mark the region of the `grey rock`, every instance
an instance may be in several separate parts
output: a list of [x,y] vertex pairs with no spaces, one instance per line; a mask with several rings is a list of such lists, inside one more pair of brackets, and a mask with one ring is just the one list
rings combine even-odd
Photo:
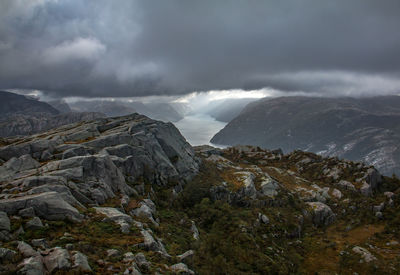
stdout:
[[42,222],[39,217],[35,217],[33,218],[27,222],[25,226],[27,230],[28,229],[33,230],[43,228],[44,226]]
[[45,241],[47,240],[43,238],[41,239],[33,239],[31,242],[31,244],[35,247],[37,247],[44,250],[45,249],[49,248],[49,245],[47,241]]
[[151,265],[146,259],[145,255],[142,253],[136,253],[134,257],[136,263],[143,272],[143,270],[147,270],[149,269]]
[[366,182],[364,182],[361,187],[360,189],[360,193],[365,196],[371,196],[372,194],[372,189],[371,185],[370,185]]
[[170,267],[171,271],[176,272],[174,273],[189,275],[196,274],[193,271],[188,268],[186,264],[182,263],[178,263],[171,266]]
[[124,254],[123,257],[123,262],[125,263],[129,263],[133,261],[134,261],[135,258],[133,253],[132,252],[128,252]]
[[373,207],[373,211],[374,213],[378,212],[382,212],[383,211],[385,207],[385,203],[383,202],[378,205],[374,206]]
[[72,257],[73,264],[72,268],[76,270],[78,270],[82,272],[91,272],[92,270],[88,262],[87,258],[88,257],[80,252],[75,252],[75,253]]
[[107,257],[117,257],[121,255],[120,251],[119,251],[116,249],[108,249],[107,252]]
[[258,215],[259,221],[265,224],[269,224],[269,218],[265,215],[261,213],[258,213]]
[[358,254],[362,257],[364,261],[368,263],[369,262],[378,260],[377,259],[377,258],[371,254],[368,250],[364,248],[359,246],[356,246],[352,248],[352,251]]
[[392,196],[396,195],[392,192],[384,192],[384,195],[388,198],[390,199],[394,197]]
[[0,232],[0,241],[4,241],[5,242],[9,241],[12,237],[12,236],[9,231],[3,230],[1,231]]
[[19,171],[20,172],[28,170],[37,168],[40,166],[39,162],[38,162],[32,158],[29,154],[25,154],[17,158],[18,157],[13,157],[6,162],[1,166],[0,167],[0,180],[4,181],[7,180],[11,180],[16,177]]
[[12,261],[13,260],[17,253],[15,251],[5,248],[0,247],[0,262],[8,261]]
[[98,214],[99,213],[106,216],[109,220],[114,222],[121,226],[121,231],[126,234],[129,233],[130,224],[132,224],[133,220],[130,216],[119,211],[118,209],[109,207],[94,207],[94,208]]
[[191,224],[191,229],[193,236],[193,237],[195,240],[199,240],[200,236],[199,237],[199,232],[196,226],[194,221],[191,221],[192,225]]
[[62,159],[66,159],[77,156],[84,156],[94,152],[90,150],[90,149],[86,147],[81,145],[76,145],[78,146],[74,146],[74,147],[64,151],[62,155]]
[[150,207],[143,203],[141,203],[139,207],[131,211],[131,213],[133,216],[140,217],[144,217],[150,219],[154,218],[153,217],[153,213],[154,213]]
[[4,165],[6,168],[12,170],[16,172],[32,169],[40,167],[40,163],[34,159],[28,153],[17,158],[15,157],[7,161]]
[[347,181],[343,180],[342,180],[337,183],[335,184],[345,189],[354,191],[356,190],[354,185],[351,183]]
[[325,226],[330,224],[335,221],[336,217],[330,207],[323,203],[319,202],[307,202],[308,205],[311,209],[312,214],[312,218],[314,225],[319,226]]
[[19,243],[18,241],[18,246],[17,248],[20,253],[25,257],[30,257],[39,255],[39,253],[33,249],[30,245],[22,241],[20,241]]
[[56,192],[46,192],[39,194],[31,195],[10,199],[0,200],[0,211],[6,212],[10,215],[17,214],[19,210],[31,207],[35,209],[35,213],[40,217],[49,220],[63,220],[68,219],[72,221],[80,221],[82,218],[81,214],[79,214],[78,210],[63,200],[62,196]]
[[45,269],[43,264],[43,260],[42,256],[38,255],[34,256],[24,259],[23,262],[18,265],[19,269],[18,274],[35,275],[42,275],[46,274]]
[[0,211],[0,231],[4,230],[6,231],[10,231],[10,221],[7,215],[7,213]]
[[143,245],[145,249],[152,251],[160,252],[162,255],[169,256],[160,240],[156,240],[154,239],[151,233],[151,231],[147,230],[141,230],[141,234],[142,234],[144,240]]
[[158,224],[154,219],[153,215],[156,211],[156,207],[154,203],[149,199],[144,199],[141,203],[140,201],[139,207],[131,211],[131,215],[138,217],[141,217],[149,219],[155,226],[158,226]]
[[55,248],[50,249],[48,255],[46,255],[43,259],[46,268],[50,273],[56,270],[66,270],[70,268],[71,266],[69,254],[67,250],[59,247],[55,247]]
[[244,188],[242,188],[244,195],[253,199],[257,198],[256,197],[257,191],[254,184],[255,175],[253,173],[249,172],[236,172],[235,174],[239,176],[243,182],[244,186]]
[[21,209],[18,213],[18,215],[24,218],[34,217],[35,215],[35,211],[33,207],[27,207],[29,208]]
[[126,269],[123,274],[126,275],[142,275],[142,273],[138,270],[136,265],[135,264],[131,266]]
[[341,194],[340,190],[336,189],[333,189],[332,193],[332,197],[333,196],[337,199],[341,199],[342,197],[342,192]]
[[378,189],[382,182],[382,177],[380,173],[374,168],[369,168],[367,171],[365,178],[366,178],[367,183],[371,185],[372,190],[374,190]]
[[187,251],[182,254],[177,256],[178,260],[182,262],[185,262],[192,259],[195,253],[194,250],[189,250]]
[[267,174],[265,173],[262,181],[260,185],[261,187],[261,193],[266,196],[273,197],[274,197],[278,194],[279,184],[274,180]]

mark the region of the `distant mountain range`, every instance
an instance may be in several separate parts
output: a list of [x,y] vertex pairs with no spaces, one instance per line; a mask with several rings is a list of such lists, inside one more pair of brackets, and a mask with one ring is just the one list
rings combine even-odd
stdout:
[[69,104],[72,110],[81,112],[84,111],[97,112],[104,113],[108,117],[112,117],[126,115],[131,114],[136,112],[147,116],[153,119],[175,122],[181,120],[184,115],[177,111],[177,108],[168,103],[143,103],[138,101],[126,102],[119,101],[101,100],[91,100],[89,101],[80,101],[74,102]]
[[233,119],[238,115],[239,115],[245,106],[251,102],[258,100],[254,98],[234,98],[232,99],[226,99],[213,101],[211,105],[212,105],[211,109],[208,112],[209,115],[213,117],[217,120],[223,122],[229,122]]
[[336,156],[347,159],[365,162],[376,167],[384,174],[400,173],[400,96],[381,96],[368,98],[328,98],[306,97],[283,97],[271,99],[262,99],[247,105],[241,113],[212,138],[211,143],[228,145],[245,144],[254,145],[269,148],[282,148],[286,153],[298,149],[317,153],[326,156]]
[[45,113],[51,115],[56,115],[60,113],[59,111],[50,105],[44,102],[39,101],[30,97],[3,91],[0,91],[0,119],[4,119],[12,115],[29,115],[41,113]]
[[[27,96],[15,94],[8,92],[0,91],[0,137],[34,134],[67,124],[73,123],[81,121],[92,120],[96,118],[103,117],[104,115],[100,113],[88,112],[78,112],[80,113],[69,112],[63,113],[53,107],[49,104]],[[62,104],[62,102],[53,102],[54,106],[66,110],[68,106],[66,103]]]
[[63,99],[54,100],[46,102],[40,101],[36,98],[4,91],[0,91],[0,137],[32,134],[48,130],[63,125],[85,120],[91,120],[101,117],[113,117],[126,115],[134,113],[139,113],[157,120],[175,122],[181,120],[188,111],[188,106],[180,103],[143,103],[138,101],[130,102],[103,100],[77,101],[69,104]]

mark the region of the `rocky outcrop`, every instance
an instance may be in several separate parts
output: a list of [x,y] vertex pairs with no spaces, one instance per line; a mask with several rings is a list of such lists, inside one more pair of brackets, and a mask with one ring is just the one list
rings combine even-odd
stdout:
[[27,216],[37,216],[41,218],[50,220],[67,219],[78,221],[82,218],[75,207],[83,208],[90,204],[100,205],[117,195],[128,196],[138,193],[132,186],[140,179],[153,184],[164,185],[171,181],[175,183],[177,191],[197,173],[199,165],[193,150],[172,124],[155,121],[139,114],[123,117],[97,120],[64,126],[39,135],[18,139],[15,143],[11,139],[8,145],[0,147],[1,179],[0,210],[12,215],[20,213]]
[[75,123],[83,121],[89,121],[97,118],[104,117],[104,115],[100,113],[95,113],[85,112],[75,113],[71,112],[57,115],[50,115],[46,113],[35,114],[25,115],[19,114],[15,114],[11,116],[6,120],[0,121],[0,137],[20,136],[29,135],[42,132],[71,123]]
[[49,220],[61,220],[68,219],[72,221],[80,221],[82,218],[81,214],[79,214],[78,210],[63,200],[59,193],[55,192],[45,192],[40,194],[21,196],[16,198],[8,199],[4,199],[0,200],[0,211],[3,211],[11,215],[17,214],[19,210],[32,207],[37,215],[42,218]]
[[360,255],[363,260],[368,263],[369,262],[378,260],[377,259],[377,258],[371,254],[368,250],[364,248],[359,246],[356,246],[352,248],[352,250],[353,252]]
[[125,233],[129,233],[130,224],[134,221],[133,220],[129,215],[125,214],[114,208],[108,207],[94,207],[97,213],[101,214],[107,217],[107,219],[116,223],[121,227],[121,232]]
[[330,207],[323,203],[319,202],[307,202],[307,203],[310,208],[313,223],[317,226],[326,226],[330,224],[335,221],[335,215],[331,209]]

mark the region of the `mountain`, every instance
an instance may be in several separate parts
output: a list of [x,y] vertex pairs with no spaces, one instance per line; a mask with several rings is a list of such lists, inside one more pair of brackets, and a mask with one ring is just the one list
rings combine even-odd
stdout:
[[24,115],[18,114],[9,116],[6,120],[0,122],[0,137],[17,136],[22,135],[26,135],[43,132],[53,128],[59,127],[63,125],[84,121],[92,120],[97,118],[104,117],[104,115],[100,113],[88,112],[72,112],[56,115],[50,115],[43,113],[32,115]]
[[298,151],[283,155],[281,150],[264,150],[258,147],[236,146],[222,150],[208,146],[192,147],[188,144],[173,124],[153,120],[138,114],[128,116],[98,119],[64,126],[31,136],[0,140],[0,272],[12,274],[54,274],[63,273],[86,274],[313,274],[396,274],[400,265],[399,254],[400,182],[397,178],[381,176],[375,168],[359,163]]
[[71,109],[67,102],[63,99],[60,99],[56,100],[48,101],[47,103],[56,109],[61,113],[68,113],[73,111]]
[[76,111],[81,112],[85,111],[92,112],[102,113],[109,117],[121,116],[137,112],[134,108],[125,105],[119,102],[114,101],[100,100],[94,100],[92,101],[78,101],[70,104],[72,110]]
[[183,118],[170,104],[166,103],[144,103],[135,101],[129,102],[102,100],[92,100],[88,101],[80,101],[69,103],[73,110],[83,112],[81,111],[86,111],[103,113],[109,117],[121,116],[131,114],[136,112],[147,116],[151,118],[166,121],[176,122]]
[[30,115],[39,113],[42,114],[56,115],[60,113],[59,111],[48,104],[26,96],[4,91],[0,91],[0,120],[5,120],[8,116],[17,114],[20,115]]
[[376,167],[385,174],[389,175],[393,173],[400,174],[400,96],[383,96],[367,98],[330,98],[296,97],[285,97],[270,99],[262,99],[250,104],[234,119],[212,138],[211,143],[231,145],[240,144],[246,144],[259,146],[267,148],[281,148],[286,152],[301,150],[313,152],[326,156],[333,156],[367,163]]
[[213,107],[208,112],[208,114],[216,119],[216,120],[224,122],[229,122],[233,119],[238,115],[239,115],[246,105],[258,99],[250,98],[241,98],[239,99],[229,99],[217,100],[212,103]]
[[0,137],[4,137],[22,135],[27,135],[37,133],[48,130],[52,128],[67,124],[88,120],[92,120],[104,116],[103,114],[86,112],[80,113],[75,113],[71,112],[63,113],[55,108],[58,107],[62,110],[67,110],[68,105],[65,106],[62,101],[54,102],[55,106],[53,107],[49,104],[29,97],[8,92],[4,92],[0,91]]
[[144,113],[144,115],[147,115],[152,118],[158,120],[175,122],[180,120],[184,117],[179,112],[175,110],[175,108],[171,105],[167,103],[147,103],[146,106],[149,110],[149,113]]

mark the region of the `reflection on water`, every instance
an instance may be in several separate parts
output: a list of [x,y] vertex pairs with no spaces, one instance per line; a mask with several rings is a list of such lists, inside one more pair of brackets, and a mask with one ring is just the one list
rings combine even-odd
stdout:
[[212,117],[207,115],[201,114],[186,116],[181,120],[173,124],[179,129],[181,133],[192,146],[203,145],[211,145],[217,147],[223,147],[223,146],[210,143],[210,139],[220,130],[228,123],[217,121]]

